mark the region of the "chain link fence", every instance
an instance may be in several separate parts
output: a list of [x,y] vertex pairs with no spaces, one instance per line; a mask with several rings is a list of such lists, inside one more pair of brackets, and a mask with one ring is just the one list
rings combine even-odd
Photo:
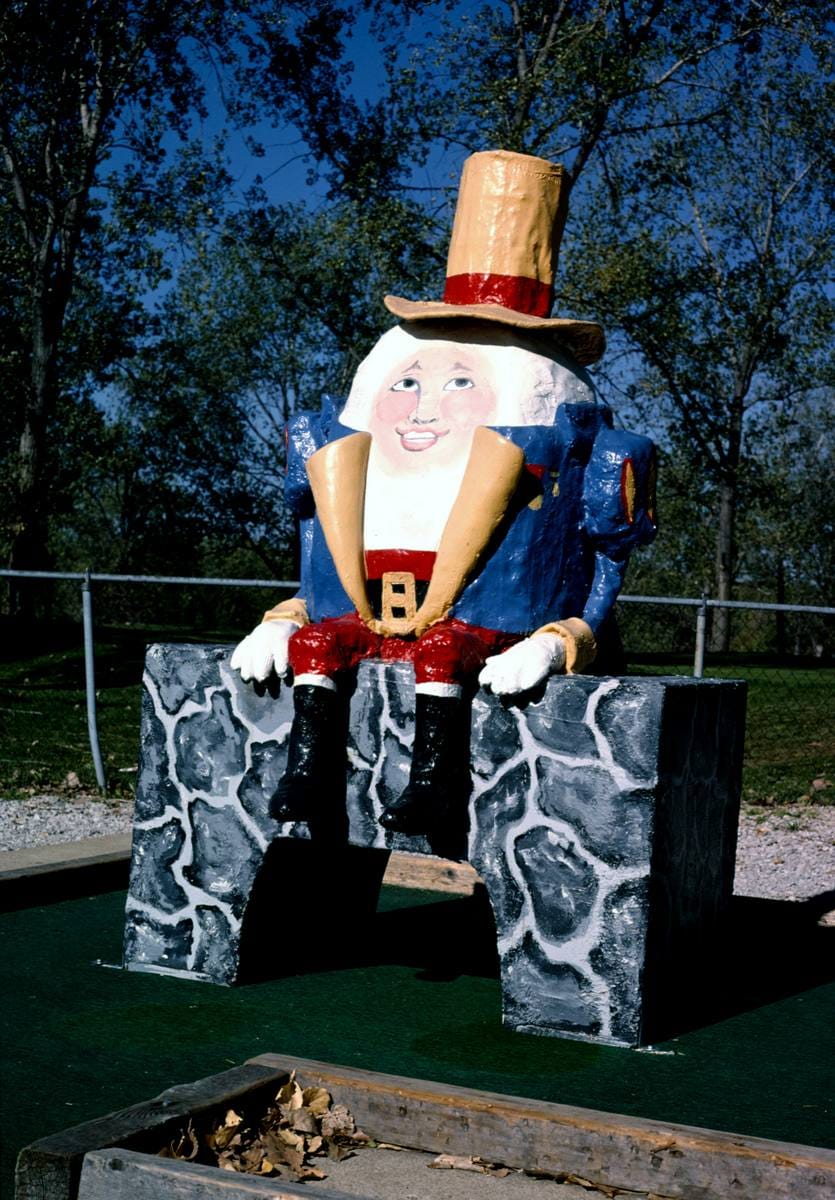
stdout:
[[[0,797],[59,791],[71,794],[94,789],[128,797],[132,791],[138,750],[140,681],[145,647],[151,641],[234,642],[258,621],[263,610],[297,588],[295,581],[1,571],[6,588],[39,588],[39,620],[27,627],[3,617],[7,632],[0,645]],[[743,799],[752,804],[835,803],[835,608],[764,604],[671,597],[621,596],[616,612],[632,674],[682,674],[745,679],[750,687]],[[726,646],[716,647],[712,620],[719,607],[730,609],[730,638]]]
[[[653,597],[621,597],[618,603],[618,620],[632,673],[681,673],[708,677],[745,679],[749,687],[743,800],[753,804],[835,803],[835,608],[736,602],[724,605],[705,597],[702,601]],[[721,606],[730,615],[728,644],[717,647],[713,617]]]

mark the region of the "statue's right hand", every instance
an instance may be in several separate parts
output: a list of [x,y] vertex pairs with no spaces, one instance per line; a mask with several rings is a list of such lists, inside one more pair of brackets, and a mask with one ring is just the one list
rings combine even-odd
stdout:
[[243,680],[261,682],[265,681],[273,668],[278,676],[285,676],[288,669],[288,645],[290,637],[300,626],[293,620],[276,619],[264,622],[258,626],[235,648],[230,661],[231,667],[239,671]]

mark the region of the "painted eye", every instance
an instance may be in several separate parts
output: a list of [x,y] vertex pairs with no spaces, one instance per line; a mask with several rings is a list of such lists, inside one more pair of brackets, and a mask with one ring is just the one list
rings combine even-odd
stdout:
[[419,381],[412,377],[405,377],[392,384],[390,391],[396,392],[419,392]]
[[453,391],[473,388],[475,385],[472,379],[464,376],[454,377],[445,384],[443,390],[448,391]]

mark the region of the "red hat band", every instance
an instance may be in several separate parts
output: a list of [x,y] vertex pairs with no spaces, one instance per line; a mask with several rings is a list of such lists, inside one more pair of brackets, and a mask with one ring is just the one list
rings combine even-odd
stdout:
[[443,298],[444,302],[452,305],[497,304],[514,311],[545,318],[549,316],[553,302],[554,291],[552,286],[541,281],[521,276],[483,274],[461,274],[447,277]]

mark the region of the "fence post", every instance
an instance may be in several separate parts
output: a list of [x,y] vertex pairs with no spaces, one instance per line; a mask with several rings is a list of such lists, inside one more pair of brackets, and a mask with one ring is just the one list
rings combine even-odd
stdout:
[[86,570],[82,586],[82,606],[86,701],[88,732],[90,747],[98,786],[103,795],[107,793],[107,784],[101,754],[98,736],[95,683],[92,602],[90,586],[90,571]]
[[697,610],[693,678],[703,678],[707,622],[707,593],[703,591],[701,604]]

